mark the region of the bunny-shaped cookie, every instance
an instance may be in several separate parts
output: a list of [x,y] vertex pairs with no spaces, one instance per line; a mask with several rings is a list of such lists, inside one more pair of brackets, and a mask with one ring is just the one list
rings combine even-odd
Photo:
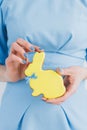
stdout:
[[33,58],[33,60],[31,64],[29,64],[29,65],[25,71],[25,75],[29,77],[31,77],[29,81],[30,86],[33,90],[32,96],[33,95],[34,96],[39,96],[37,95],[43,94],[45,98],[52,99],[52,98],[56,98],[62,96],[65,92],[66,90],[64,85],[63,84],[63,80],[61,76],[59,74],[52,70],[42,70],[42,66],[44,61],[45,55],[45,53],[43,52],[39,52],[41,53],[36,52]]

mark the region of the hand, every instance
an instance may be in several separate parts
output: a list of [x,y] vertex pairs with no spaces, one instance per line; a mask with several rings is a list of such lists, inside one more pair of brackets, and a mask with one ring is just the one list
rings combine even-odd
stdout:
[[12,44],[10,54],[8,57],[5,62],[6,62],[6,65],[5,76],[7,80],[7,81],[11,82],[15,82],[24,78],[25,76],[24,71],[26,68],[30,63],[28,60],[27,56],[27,52],[37,51],[39,52],[41,51],[39,47],[31,44],[26,41],[22,39],[18,39],[17,41]]
[[52,99],[51,99],[42,98],[43,100],[49,103],[56,104],[60,104],[70,97],[70,96],[76,92],[81,81],[85,79],[86,79],[87,75],[87,69],[82,67],[76,66],[74,66],[64,69],[63,68],[61,72],[59,68],[55,71],[58,71],[56,72],[64,76],[64,84],[66,87],[66,93],[62,96],[58,98]]

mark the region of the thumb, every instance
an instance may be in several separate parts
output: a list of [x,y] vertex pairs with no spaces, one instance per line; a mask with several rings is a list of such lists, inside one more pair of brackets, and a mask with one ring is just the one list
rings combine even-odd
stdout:
[[58,74],[65,76],[71,75],[71,73],[70,68],[57,68],[56,71]]

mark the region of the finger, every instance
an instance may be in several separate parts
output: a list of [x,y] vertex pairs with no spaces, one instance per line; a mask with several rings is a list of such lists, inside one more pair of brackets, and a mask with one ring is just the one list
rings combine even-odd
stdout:
[[15,42],[14,44],[13,42],[11,49],[11,53],[15,54],[16,55],[25,60],[26,60],[27,56],[27,55],[24,49]]
[[72,73],[70,67],[68,68],[64,68],[60,69],[62,68],[57,68],[56,71],[57,73],[61,73],[60,74],[65,76],[73,74]]
[[24,63],[24,60],[14,54],[10,54],[8,58],[6,60],[6,64],[9,64],[15,62],[13,63],[19,64],[17,63],[21,64],[25,64],[26,60]]
[[63,70],[62,68],[57,68],[56,71],[59,75],[61,75]]
[[19,38],[19,40],[18,38],[16,42],[28,52],[30,51],[31,52],[35,50],[34,45],[32,45],[32,44],[28,42],[23,39]]
[[54,104],[59,104],[63,102],[68,99],[71,94],[69,92],[65,92],[67,93],[62,97],[56,99],[46,100],[46,102]]
[[50,99],[45,101],[48,103],[55,104],[60,104],[66,100],[67,99],[61,100],[63,99]]
[[43,52],[44,50],[39,47],[34,45],[36,53],[37,52]]
[[[75,88],[74,85],[72,89],[68,89],[64,95],[65,96],[62,96],[59,98],[52,99],[46,100],[46,102],[54,104],[59,104],[63,102],[69,98],[74,92],[75,94],[76,88],[75,90],[76,86]],[[68,88],[69,88],[69,87],[68,86]]]
[[46,101],[47,100],[44,96],[42,99],[42,100]]
[[66,87],[69,86],[70,83],[69,80],[68,76],[65,76],[64,79],[64,84]]
[[40,49],[40,47],[33,45],[32,44],[28,42],[23,39],[19,38],[17,41],[17,43],[25,49],[26,49],[28,53],[29,50],[29,52],[36,51],[40,52],[44,51]]

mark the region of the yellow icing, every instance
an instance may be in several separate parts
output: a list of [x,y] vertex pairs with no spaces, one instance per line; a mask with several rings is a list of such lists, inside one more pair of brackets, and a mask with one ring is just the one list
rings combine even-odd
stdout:
[[33,60],[31,64],[29,65],[25,71],[25,75],[27,76],[31,76],[33,75],[36,77],[34,78],[30,78],[30,80],[29,84],[32,89],[33,89],[33,93],[32,94],[33,96],[37,96],[41,94],[43,94],[44,97],[49,99],[56,98],[62,96],[65,92],[66,90],[64,85],[63,82],[62,76],[59,75],[56,71],[50,70],[43,70],[42,67],[45,57],[45,53],[43,52],[39,52],[41,53],[36,52],[33,58]]

